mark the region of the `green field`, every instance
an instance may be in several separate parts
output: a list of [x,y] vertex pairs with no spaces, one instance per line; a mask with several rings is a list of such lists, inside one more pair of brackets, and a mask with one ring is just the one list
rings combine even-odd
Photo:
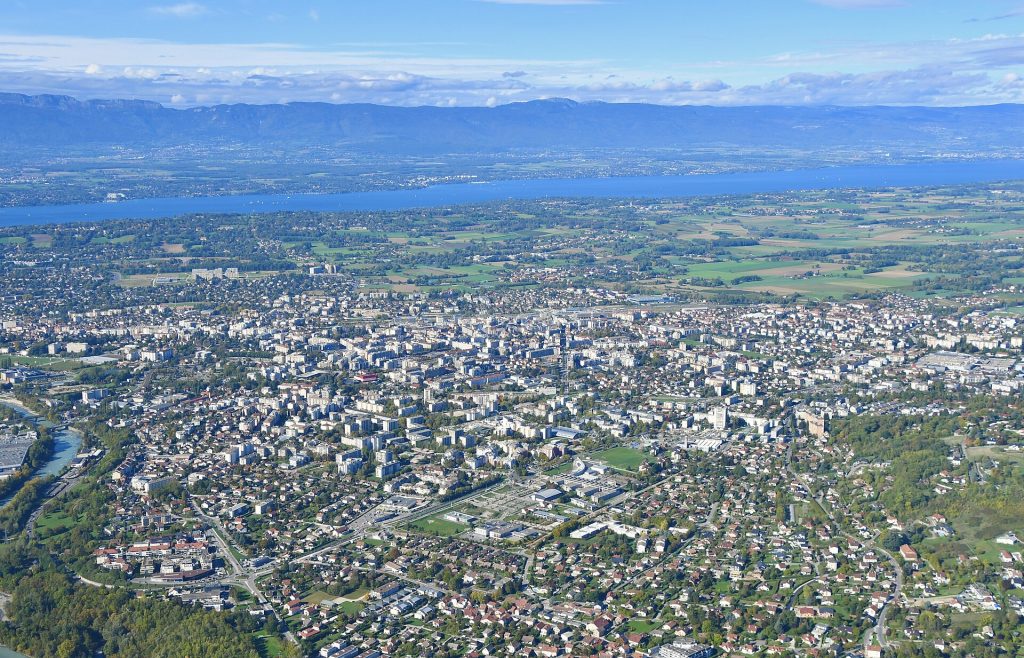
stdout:
[[333,600],[336,596],[320,591],[313,591],[301,600],[313,605],[318,605],[327,600]]
[[349,615],[357,614],[365,608],[365,604],[358,601],[344,601],[337,605],[337,609]]
[[616,469],[627,471],[634,472],[639,468],[641,464],[651,459],[650,456],[643,452],[632,448],[624,447],[618,447],[605,450],[594,454],[593,457],[603,462]]
[[657,621],[640,618],[636,618],[629,621],[628,623],[629,631],[637,633],[648,633],[657,628],[661,624]]
[[[891,291],[921,297],[956,295],[977,286],[977,277],[964,276],[978,269],[1006,284],[1023,282],[1019,256],[1009,249],[987,249],[1024,239],[1024,210],[995,195],[987,185],[923,189],[809,191],[763,196],[716,197],[670,200],[648,207],[640,216],[623,216],[613,203],[577,200],[554,208],[526,201],[508,207],[470,206],[412,215],[398,213],[367,217],[357,226],[325,214],[307,224],[286,230],[270,219],[204,218],[201,236],[194,224],[177,222],[157,239],[140,226],[105,225],[83,229],[82,243],[74,246],[76,257],[95,258],[109,265],[112,281],[123,287],[152,286],[156,275],[182,279],[178,285],[192,285],[191,268],[251,264],[255,253],[282,263],[282,269],[245,273],[245,279],[301,271],[313,262],[333,262],[362,289],[410,293],[444,291],[473,292],[487,287],[574,285],[583,281],[621,291],[672,295],[690,299],[768,300],[775,297],[844,298]],[[71,248],[48,234],[12,227],[0,230],[0,251],[11,252],[25,245],[61,253]],[[961,254],[951,263],[937,251],[954,244]],[[1007,313],[1021,313],[1022,299],[1015,299]],[[120,280],[115,273],[122,262],[132,266]],[[247,231],[233,233],[244,221]]]
[[369,589],[364,587],[352,592],[340,598],[347,599],[353,601],[358,601],[366,597],[369,593]]
[[253,636],[261,658],[277,658],[285,654],[285,648],[284,641],[278,636],[261,632]]
[[409,527],[425,534],[447,537],[457,535],[469,529],[469,526],[461,523],[454,522],[441,518],[441,515],[426,517],[410,523]]
[[83,367],[82,361],[75,359],[71,359],[63,357],[54,357],[10,355],[0,355],[0,365],[8,360],[15,365],[21,365],[44,370],[61,371],[78,369]]
[[974,461],[982,460],[986,463],[989,459],[1004,463],[1024,463],[1024,450],[1020,451],[1008,451],[1004,448],[999,446],[977,446],[967,448],[967,454],[970,459]]
[[41,515],[38,519],[36,525],[39,530],[47,530],[56,532],[60,532],[74,527],[76,521],[68,516],[60,510]]
[[568,472],[572,469],[572,461],[566,461],[566,462],[550,468],[544,470],[543,473],[546,475],[557,475],[562,474]]

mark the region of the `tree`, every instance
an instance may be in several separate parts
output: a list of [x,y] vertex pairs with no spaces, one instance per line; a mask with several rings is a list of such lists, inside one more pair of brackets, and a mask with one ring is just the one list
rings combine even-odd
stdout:
[[56,653],[58,658],[76,658],[79,656],[83,655],[76,638],[68,638],[61,642]]

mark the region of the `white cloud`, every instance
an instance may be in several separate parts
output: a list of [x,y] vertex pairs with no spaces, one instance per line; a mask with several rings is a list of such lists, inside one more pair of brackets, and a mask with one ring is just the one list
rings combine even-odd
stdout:
[[424,57],[372,47],[341,50],[316,50],[290,43],[183,43],[151,39],[71,37],[50,35],[22,35],[0,34],[0,49],[18,52],[19,62],[0,61],[0,68],[18,65],[44,70],[80,71],[82,60],[113,68],[134,67],[185,68],[218,71],[241,68],[272,68],[282,71],[333,70],[363,71],[368,69],[397,71],[413,70],[426,75],[445,75],[456,69],[476,74],[497,75],[528,66],[533,71],[568,71],[579,73],[602,67],[608,63],[592,60],[545,60],[482,58]]
[[124,67],[122,71],[122,76],[129,79],[152,80],[156,80],[161,76],[160,72],[153,68]]
[[649,71],[596,60],[545,60],[416,56],[371,44],[347,50],[314,50],[287,43],[231,44],[192,44],[140,39],[99,39],[45,35],[0,35],[0,65],[0,88],[21,93],[60,93],[86,98],[131,97],[172,103],[177,106],[208,103],[300,101],[362,102],[404,105],[493,105],[547,97],[669,104],[909,104],[950,105],[1024,101],[1024,86],[1016,76],[1024,62],[1024,36],[990,35],[975,39],[885,44],[853,44],[810,53],[797,52],[734,62],[677,62],[671,71]]
[[182,18],[189,18],[199,16],[208,13],[207,7],[201,4],[194,2],[184,2],[179,4],[155,6],[151,7],[150,11],[157,14]]
[[909,70],[881,71],[858,74],[840,73],[824,74],[794,73],[761,85],[754,85],[737,90],[739,95],[759,99],[759,102],[772,104],[796,102],[801,104],[856,105],[930,105],[961,104],[978,94],[996,94],[996,87],[988,75],[981,73],[959,73],[944,67],[922,67]]

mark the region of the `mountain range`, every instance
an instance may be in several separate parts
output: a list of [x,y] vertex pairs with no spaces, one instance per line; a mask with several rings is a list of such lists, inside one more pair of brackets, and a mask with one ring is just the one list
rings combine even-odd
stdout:
[[296,103],[279,105],[223,105],[178,109],[145,100],[78,100],[67,96],[0,94],[0,146],[21,148],[117,145],[148,146],[197,143],[328,145],[380,153],[431,153],[496,151],[514,149],[742,149],[746,151],[783,148],[818,150],[834,148],[899,149],[903,151],[1002,151],[1024,147],[1024,105],[963,107],[709,106],[663,106],[642,104],[582,103],[562,99],[542,100],[485,108],[394,107],[365,104]]

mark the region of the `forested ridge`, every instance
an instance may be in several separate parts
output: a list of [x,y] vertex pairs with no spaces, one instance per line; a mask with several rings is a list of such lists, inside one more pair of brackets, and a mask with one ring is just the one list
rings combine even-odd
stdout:
[[38,658],[84,658],[101,653],[110,658],[256,658],[258,653],[250,634],[257,625],[248,615],[209,612],[168,601],[140,598],[124,590],[89,586],[78,583],[46,555],[21,542],[0,546],[0,586],[13,597],[7,608],[7,618],[0,626],[0,643]]

